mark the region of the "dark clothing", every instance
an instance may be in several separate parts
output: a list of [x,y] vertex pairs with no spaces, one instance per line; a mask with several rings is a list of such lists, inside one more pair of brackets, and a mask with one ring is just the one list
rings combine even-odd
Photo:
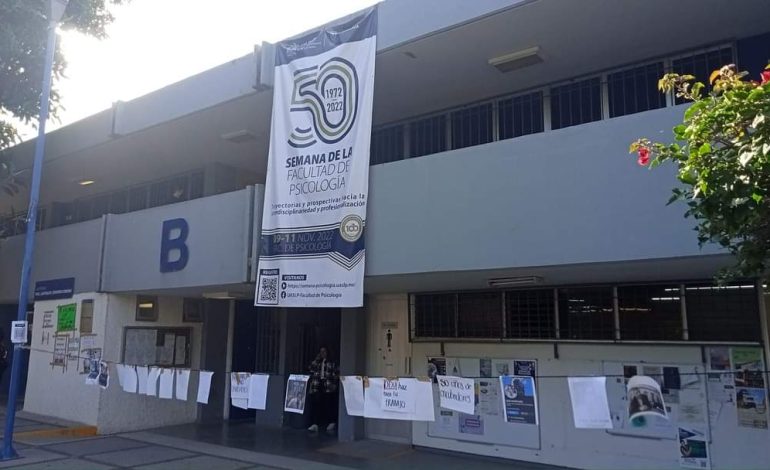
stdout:
[[309,394],[313,395],[320,391],[328,394],[332,394],[337,391],[338,383],[338,369],[336,364],[332,361],[328,360],[323,360],[318,358],[311,363],[310,368]]
[[338,396],[337,393],[313,393],[309,397],[311,424],[316,424],[320,427],[324,427],[331,423],[336,423],[337,419]]

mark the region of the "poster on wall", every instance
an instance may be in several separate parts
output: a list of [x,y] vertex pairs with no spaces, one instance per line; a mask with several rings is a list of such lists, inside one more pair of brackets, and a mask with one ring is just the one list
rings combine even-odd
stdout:
[[284,411],[294,413],[303,414],[305,408],[307,384],[309,379],[309,375],[303,375],[291,374],[287,384],[286,390]]
[[705,469],[710,469],[711,465],[709,455],[708,443],[704,433],[694,429],[678,427],[679,458],[680,467],[684,468]]
[[627,388],[628,406],[628,417],[629,421],[637,420],[648,416],[666,418],[668,417],[660,385],[657,381],[648,376],[635,375],[628,380]]
[[573,415],[574,428],[601,429],[611,429],[613,426],[610,414],[606,388],[606,377],[568,377],[568,383]]
[[762,429],[768,429],[767,394],[764,373],[765,367],[762,350],[756,347],[732,347],[730,356],[734,383],[738,422],[739,426]]
[[85,385],[96,385],[100,374],[101,354],[101,349],[91,349],[87,351],[87,356],[84,360],[84,372],[86,374]]
[[73,304],[61,305],[57,306],[57,327],[56,331],[59,332],[72,331],[76,329],[76,325],[75,324],[77,304],[71,303]]
[[505,420],[510,423],[519,423],[539,425],[538,417],[536,389],[534,379],[529,376],[502,376],[499,378],[501,388],[503,392],[503,408],[505,415]]
[[408,394],[414,399],[413,412],[395,411],[383,408],[385,393],[385,378],[377,377],[370,377],[364,380],[364,416],[368,418],[419,421],[435,421],[433,385],[429,378],[398,378],[399,382],[409,390]]
[[67,343],[68,339],[68,335],[54,335],[54,343],[53,356],[52,360],[51,365],[54,366],[66,367]]
[[103,389],[108,389],[110,382],[110,373],[108,364],[104,361],[100,361],[99,368],[99,372],[97,382],[99,386]]
[[376,6],[341,25],[322,28],[299,38],[280,42],[276,46],[273,111],[264,204],[255,306],[310,307],[359,307],[363,305],[364,239],[368,193],[368,179],[376,44],[377,12]]

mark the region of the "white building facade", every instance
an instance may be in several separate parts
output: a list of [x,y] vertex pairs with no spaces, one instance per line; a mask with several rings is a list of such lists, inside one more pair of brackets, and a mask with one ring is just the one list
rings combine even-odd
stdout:
[[[264,43],[251,54],[54,131],[48,136],[33,282],[72,282],[72,294],[58,299],[30,298],[32,328],[24,409],[93,425],[103,434],[185,423],[246,419],[277,427],[305,427],[305,417],[282,412],[287,375],[304,372],[321,345],[331,348],[344,375],[425,376],[430,358],[457,365],[460,376],[495,377],[498,365],[535,361],[539,424],[506,424],[498,409],[481,410],[473,432],[460,425],[464,417],[437,409],[434,423],[353,418],[340,409],[339,439],[374,438],[467,453],[582,468],[670,468],[679,466],[679,444],[672,428],[634,427],[624,419],[624,379],[629,375],[659,375],[676,424],[698,425],[706,432],[712,468],[762,468],[770,459],[766,372],[761,383],[723,382],[715,359],[727,353],[731,373],[740,355],[757,354],[766,370],[769,345],[765,286],[755,278],[716,287],[712,277],[732,259],[716,246],[699,247],[683,204],[665,205],[676,182],[673,168],[641,169],[626,151],[636,138],[668,139],[687,106],[657,90],[657,80],[668,71],[692,74],[705,81],[711,70],[732,62],[756,75],[770,59],[770,5],[760,1],[615,1],[499,0],[480,2],[387,0],[380,4],[366,245],[365,306],[360,309],[275,309],[253,307],[272,100],[272,47]],[[131,363],[146,335],[155,338],[155,365],[214,371],[209,404],[155,398],[84,385],[83,356],[96,349],[105,361]],[[0,242],[0,299],[4,323],[15,315],[25,218],[10,209],[27,205],[21,196],[1,200],[4,237]],[[613,429],[577,429],[574,425],[566,376],[606,376]],[[271,373],[266,411],[244,411],[229,406],[227,371]],[[26,142],[8,151],[19,168],[30,167],[34,142]],[[738,393],[740,387],[764,391],[753,408]],[[74,324],[62,326],[59,313],[75,304]],[[170,248],[167,242],[181,238],[185,249]],[[62,344],[74,345],[61,359]]]

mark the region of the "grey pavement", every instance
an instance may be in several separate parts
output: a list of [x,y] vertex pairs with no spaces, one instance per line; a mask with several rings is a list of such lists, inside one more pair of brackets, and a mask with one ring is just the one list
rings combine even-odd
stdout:
[[[0,468],[27,469],[73,469],[88,470],[117,469],[180,469],[201,470],[277,469],[328,470],[344,469],[441,468],[445,470],[463,470],[482,464],[486,470],[552,470],[558,468],[538,464],[508,461],[454,453],[443,453],[414,448],[410,445],[368,440],[341,443],[333,436],[323,434],[311,434],[302,429],[278,429],[261,427],[251,422],[209,424],[191,424],[109,436],[75,437],[48,435],[36,437],[33,432],[14,444],[21,458],[0,463]],[[28,415],[17,430],[36,430],[52,424]]]

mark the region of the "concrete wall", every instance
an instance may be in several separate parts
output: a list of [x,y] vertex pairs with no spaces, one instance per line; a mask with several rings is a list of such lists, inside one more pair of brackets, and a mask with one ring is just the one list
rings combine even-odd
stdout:
[[[98,290],[99,269],[103,223],[102,218],[91,221],[49,229],[37,233],[36,238],[34,263],[31,275],[30,292],[30,301],[34,292],[34,285],[36,281],[49,279],[75,277],[75,292],[92,292]],[[19,283],[24,247],[24,236],[20,235],[0,240],[0,302],[17,303],[19,292]]]
[[556,265],[690,256],[718,252],[713,246],[699,249],[691,220],[683,218],[685,204],[665,205],[676,182],[672,167],[661,167],[651,172],[638,166],[634,157],[628,154],[628,144],[639,137],[666,138],[676,121],[680,119],[685,107],[671,107],[499,142],[371,167],[367,230],[367,276],[414,273]]
[[[136,296],[86,293],[76,295],[71,299],[35,303],[35,319],[29,368],[28,385],[24,407],[26,411],[96,426],[100,434],[106,434],[183,423],[194,422],[197,417],[198,406],[194,399],[197,388],[197,374],[191,375],[189,400],[185,402],[127,393],[120,388],[114,363],[122,361],[123,336],[124,328],[130,326],[167,326],[192,328],[191,366],[194,370],[200,366],[202,323],[182,323],[182,298],[164,297],[159,299],[159,318],[157,322],[135,322]],[[85,385],[85,375],[81,373],[80,361],[67,360],[67,368],[51,367],[58,305],[77,303],[78,307],[76,325],[80,324],[82,299],[94,299],[93,332],[96,336],[95,346],[102,349],[102,358],[110,363],[110,387],[104,391],[97,385]],[[53,327],[44,329],[44,315],[48,312],[52,313]],[[80,336],[80,332],[71,332],[69,336]]]
[[[246,282],[248,278],[248,263],[251,245],[251,218],[253,189],[247,189],[121,215],[111,215],[108,219],[103,272],[102,289],[111,292],[117,292],[217,285]],[[189,250],[188,264],[181,270],[162,273],[160,267],[162,228],[164,221],[183,218],[190,228],[185,244]]]
[[[108,344],[112,350],[121,345],[105,342],[105,330],[109,295],[94,293],[82,293],[68,299],[37,302],[34,307],[35,319],[33,326],[27,388],[23,410],[35,413],[96,426],[100,411],[100,388],[95,385],[85,385],[85,375],[81,373],[82,368],[79,360],[67,360],[66,368],[51,365],[54,347],[54,340],[57,318],[57,306],[77,303],[76,327],[80,325],[82,299],[94,299],[92,332],[95,336],[95,348],[103,348]],[[46,314],[50,314],[51,322],[44,322]],[[69,336],[81,336],[79,332],[69,332]],[[114,361],[115,355],[102,356]]]
[[[97,423],[100,434],[105,434],[193,422],[197,419],[198,406],[195,400],[195,393],[197,389],[197,374],[193,373],[190,381],[187,401],[172,400],[163,399],[124,392],[118,385],[116,376],[111,377],[112,383],[109,389],[102,391],[98,404],[99,414]],[[109,295],[105,339],[105,357],[112,361],[121,361],[124,328],[133,326],[154,327],[192,327],[191,369],[200,369],[202,323],[182,323],[182,311],[183,299],[176,297],[160,297],[158,301],[159,315],[157,322],[135,322],[136,297],[131,295]]]
[[[540,450],[509,446],[480,444],[427,436],[427,423],[411,422],[411,442],[416,445],[491,456],[581,468],[678,468],[677,441],[612,435],[602,430],[575,429],[573,423],[569,393],[565,378],[543,378],[538,380],[538,393],[540,424]],[[538,375],[554,376],[577,375],[603,375],[603,362],[642,362],[670,364],[702,364],[701,346],[629,345],[559,344],[557,356],[552,344],[447,343],[443,344],[446,357],[480,357],[534,359],[538,360]],[[770,438],[770,430],[738,427],[735,405],[725,404],[711,425],[712,437],[710,448],[713,468],[762,468],[770,458],[770,449],[766,444]],[[408,324],[407,295],[370,296],[367,306],[370,339],[378,334],[382,320]],[[400,349],[396,355],[411,359],[411,375],[424,375],[428,356],[441,356],[442,349],[439,343],[411,343],[398,340],[393,343]],[[382,353],[378,341],[372,341],[369,348],[367,373],[372,376],[383,375]],[[366,419],[367,431],[370,437],[378,437],[386,425],[378,420]],[[390,424],[392,430],[398,430],[398,424]]]

